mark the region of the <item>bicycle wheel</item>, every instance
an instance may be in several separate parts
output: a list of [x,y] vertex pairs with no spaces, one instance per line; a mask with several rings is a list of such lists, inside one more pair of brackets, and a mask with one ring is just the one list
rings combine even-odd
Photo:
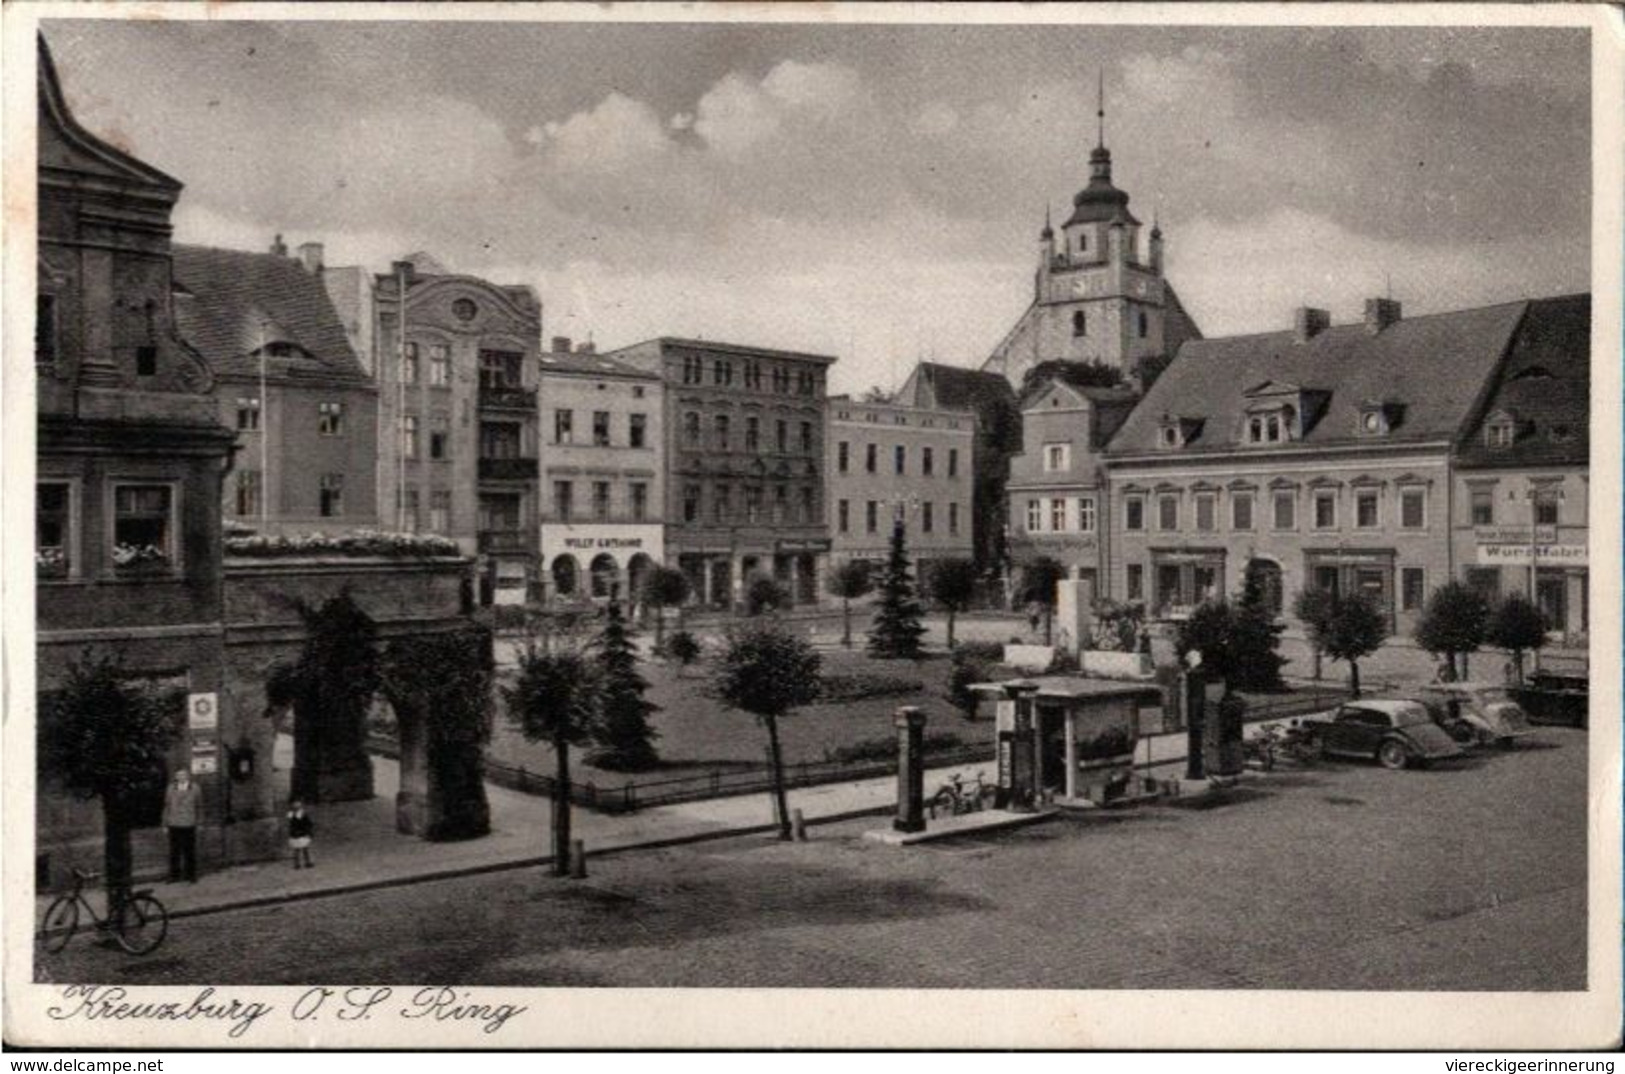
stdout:
[[167,932],[167,911],[156,898],[148,894],[136,894],[126,902],[115,931],[118,943],[130,954],[145,954],[157,948],[162,942]]
[[68,895],[62,895],[52,902],[45,915],[41,931],[41,942],[45,950],[53,953],[62,951],[76,930],[78,918],[78,900]]

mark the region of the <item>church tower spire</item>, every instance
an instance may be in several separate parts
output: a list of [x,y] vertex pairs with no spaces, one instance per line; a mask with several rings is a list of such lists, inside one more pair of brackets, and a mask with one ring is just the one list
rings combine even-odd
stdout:
[[1098,72],[1097,95],[1097,149],[1104,149],[1104,103],[1103,70]]

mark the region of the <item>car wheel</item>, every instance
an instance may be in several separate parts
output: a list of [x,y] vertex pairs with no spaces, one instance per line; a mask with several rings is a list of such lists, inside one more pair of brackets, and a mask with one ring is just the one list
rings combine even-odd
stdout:
[[1376,755],[1377,761],[1384,767],[1391,770],[1405,769],[1409,759],[1409,754],[1404,744],[1396,740],[1390,739],[1385,741],[1380,745]]

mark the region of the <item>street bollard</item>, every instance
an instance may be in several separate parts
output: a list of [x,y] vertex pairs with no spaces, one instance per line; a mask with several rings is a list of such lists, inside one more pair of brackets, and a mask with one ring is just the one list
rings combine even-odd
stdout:
[[587,878],[585,845],[583,840],[572,840],[570,854],[570,877],[574,879],[582,879]]
[[794,809],[791,814],[792,820],[793,837],[795,841],[802,842],[807,841],[807,835],[805,818],[801,809]]

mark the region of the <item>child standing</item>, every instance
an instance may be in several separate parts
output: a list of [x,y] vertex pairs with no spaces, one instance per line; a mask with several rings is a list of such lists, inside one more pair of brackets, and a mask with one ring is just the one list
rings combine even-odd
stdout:
[[288,837],[293,856],[293,862],[296,869],[313,867],[310,850],[314,829],[313,818],[306,812],[302,801],[294,800],[291,804],[288,820]]

